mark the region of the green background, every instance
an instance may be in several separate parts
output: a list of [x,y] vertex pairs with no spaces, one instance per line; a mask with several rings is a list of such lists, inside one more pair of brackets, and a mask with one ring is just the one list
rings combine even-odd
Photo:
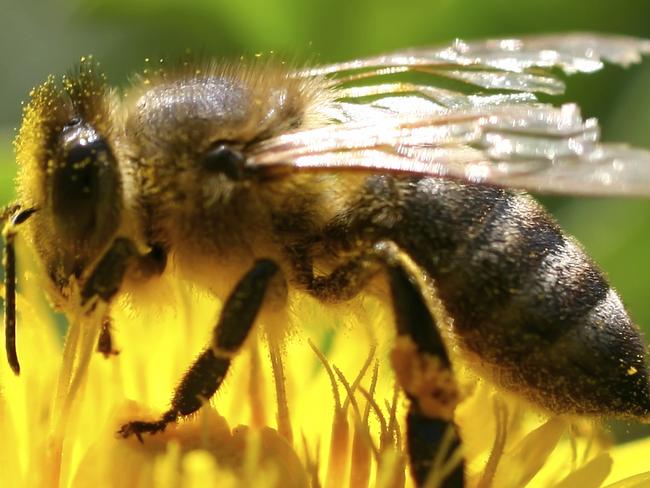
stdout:
[[[20,118],[21,101],[26,100],[30,88],[52,73],[62,74],[83,55],[92,54],[101,62],[112,84],[125,84],[128,74],[142,67],[144,58],[177,57],[188,49],[218,58],[274,50],[294,58],[314,59],[322,62],[348,59],[404,47],[445,42],[457,37],[470,38],[513,36],[519,34],[575,30],[593,30],[650,37],[650,2],[627,0],[608,1],[552,0],[431,0],[427,1],[365,0],[336,0],[322,1],[279,0],[211,1],[141,0],[92,1],[0,0],[0,201],[12,199],[14,166],[11,143]],[[605,270],[640,325],[650,334],[650,255],[647,248],[650,235],[650,200],[565,198],[544,200],[568,231],[579,238]],[[629,70],[610,68],[596,75],[572,77],[566,99],[578,101],[586,115],[601,119],[605,139],[625,141],[650,148],[650,60]]]

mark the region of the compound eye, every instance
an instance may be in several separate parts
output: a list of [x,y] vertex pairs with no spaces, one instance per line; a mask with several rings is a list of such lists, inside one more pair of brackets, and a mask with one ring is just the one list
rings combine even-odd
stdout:
[[232,180],[238,180],[242,179],[244,172],[244,168],[246,161],[244,155],[230,145],[225,143],[220,143],[215,146],[205,153],[200,163],[203,169],[210,172],[218,173],[222,173]]
[[78,171],[85,166],[104,163],[107,158],[113,158],[110,154],[110,149],[105,139],[98,134],[92,127],[81,122],[71,121],[64,129],[62,135],[65,158],[64,164],[69,168]]
[[53,159],[54,163],[50,169],[50,204],[59,235],[64,239],[86,241],[108,226],[114,224],[112,210],[115,205],[115,200],[120,190],[119,169],[108,142],[91,124],[79,119],[72,119],[61,130],[57,151]]

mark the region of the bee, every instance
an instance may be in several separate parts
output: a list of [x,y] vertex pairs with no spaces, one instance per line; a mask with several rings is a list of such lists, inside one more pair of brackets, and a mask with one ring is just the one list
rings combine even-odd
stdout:
[[[13,238],[23,232],[42,264],[52,302],[65,311],[77,303],[110,302],[128,284],[157,278],[172,257],[182,275],[226,298],[211,341],[190,366],[173,395],[170,407],[157,421],[133,420],[119,430],[122,437],[155,433],[195,411],[216,392],[263,309],[285,306],[287,288],[308,294],[327,304],[345,301],[367,291],[372,280],[383,277],[385,298],[393,305],[397,338],[391,358],[396,376],[409,401],[407,446],[412,474],[418,487],[425,483],[444,432],[455,427],[452,414],[460,397],[440,316],[431,305],[431,295],[438,296],[451,323],[454,341],[498,384],[553,412],[647,418],[650,412],[650,386],[643,338],[601,271],[574,239],[568,236],[528,192],[650,196],[650,152],[600,141],[597,121],[583,118],[575,104],[556,106],[538,100],[537,94],[558,95],[565,86],[551,68],[569,73],[597,71],[605,61],[628,66],[650,50],[650,42],[616,35],[568,34],[516,39],[453,43],[443,47],[417,48],[313,68],[295,69],[274,60],[227,63],[188,63],[143,74],[122,94],[110,88],[94,62],[87,59],[60,84],[52,77],[33,91],[17,140],[18,200],[5,209],[6,329],[9,364],[19,373],[15,344],[15,264]],[[444,487],[464,484],[463,463],[444,480]],[[111,353],[109,321],[104,321],[98,349]],[[457,432],[452,448],[463,443]]]

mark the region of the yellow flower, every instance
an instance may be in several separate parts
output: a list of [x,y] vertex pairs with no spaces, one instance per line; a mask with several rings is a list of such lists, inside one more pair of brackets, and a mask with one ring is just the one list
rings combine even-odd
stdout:
[[[268,340],[281,317],[263,317],[215,398],[194,416],[140,441],[119,439],[115,434],[123,422],[148,416],[153,418],[166,409],[172,393],[183,372],[208,341],[221,304],[209,294],[177,279],[172,272],[136,293],[123,293],[111,309],[118,355],[105,359],[94,351],[101,306],[90,317],[74,316],[65,346],[40,292],[38,273],[28,270],[21,275],[22,293],[19,297],[19,352],[24,369],[17,378],[3,361],[0,367],[0,486],[15,487],[195,487],[394,487],[413,486],[406,465],[403,419],[406,401],[396,387],[388,359],[393,341],[390,310],[376,298],[366,296],[346,305],[327,308],[304,296],[291,294],[284,339]],[[606,437],[597,425],[583,420],[541,416],[513,397],[497,391],[466,371],[457,357],[456,366],[464,397],[456,413],[464,444],[468,485],[479,487],[545,487],[650,486],[649,439],[610,449]],[[32,258],[23,256],[24,267]],[[439,466],[440,474],[449,466]]]

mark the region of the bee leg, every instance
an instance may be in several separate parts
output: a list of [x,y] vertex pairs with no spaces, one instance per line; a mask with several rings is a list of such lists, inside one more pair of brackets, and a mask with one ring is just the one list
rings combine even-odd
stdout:
[[127,270],[133,259],[138,257],[139,255],[135,245],[130,239],[119,237],[114,240],[111,246],[106,252],[101,259],[86,281],[81,292],[81,301],[82,305],[87,304],[92,298],[97,297],[106,302],[110,302],[119,289]]
[[440,330],[432,313],[417,278],[417,269],[393,242],[379,242],[370,250],[349,261],[333,271],[330,275],[313,278],[310,291],[321,299],[332,301],[350,298],[360,291],[369,279],[381,269],[386,273],[390,289],[397,331],[396,345],[391,355],[392,364],[399,382],[410,401],[407,417],[407,444],[411,470],[417,486],[425,486],[430,477],[436,478],[438,487],[461,487],[464,483],[464,464],[459,456],[461,441],[458,430],[453,421],[453,415],[459,396],[451,365]]
[[161,274],[164,270],[166,262],[166,253],[155,245],[149,253],[141,254],[130,239],[122,237],[117,237],[87,279],[81,292],[81,303],[85,306],[92,298],[97,297],[106,302],[110,302],[119,289],[127,271],[131,267],[135,267],[138,273],[144,277],[156,274]]
[[105,358],[109,358],[111,356],[120,354],[118,350],[114,349],[113,345],[112,334],[111,330],[112,326],[110,316],[106,315],[102,320],[102,323],[100,333],[97,344],[97,352],[101,353]]
[[15,248],[14,243],[16,232],[16,227],[27,220],[37,209],[29,208],[21,211],[19,205],[12,205],[7,207],[2,211],[1,220],[7,220],[10,214],[14,214],[10,222],[4,227],[3,234],[5,242],[3,260],[5,276],[4,281],[5,286],[4,307],[5,343],[7,358],[9,364],[13,372],[18,376],[20,372],[20,365],[16,348],[16,269]]
[[[84,284],[81,294],[81,302],[83,306],[93,298],[98,297],[106,302],[110,302],[119,289],[122,283],[127,270],[131,266],[135,266],[140,275],[145,277],[156,274],[161,274],[164,270],[166,262],[166,253],[158,246],[153,246],[148,254],[140,254],[132,241],[126,238],[120,237],[115,239],[111,246],[103,256]],[[107,314],[102,320],[100,333],[97,344],[97,351],[101,353],[107,358],[112,355],[116,355],[120,352],[113,348],[110,318]]]
[[185,374],[175,392],[169,410],[164,413],[158,421],[133,421],[122,426],[117,435],[126,438],[134,434],[141,442],[143,433],[154,433],[164,430],[167,424],[175,422],[179,417],[189,415],[197,411],[204,403],[210,399],[219,387],[226,375],[232,359],[238,352],[248,335],[262,306],[267,291],[272,280],[279,273],[279,267],[272,261],[263,259],[257,261],[239,282],[224,304],[219,320],[214,330],[211,345],[202,352]]
[[407,416],[407,441],[411,472],[417,486],[425,486],[430,476],[438,477],[443,470],[451,469],[435,486],[452,487],[464,487],[464,466],[456,451],[461,448],[461,441],[457,427],[453,422],[453,414],[459,398],[459,394],[446,348],[434,318],[419,287],[406,268],[390,258],[386,265],[398,335],[395,347],[391,355],[392,364],[401,385],[410,401]]

